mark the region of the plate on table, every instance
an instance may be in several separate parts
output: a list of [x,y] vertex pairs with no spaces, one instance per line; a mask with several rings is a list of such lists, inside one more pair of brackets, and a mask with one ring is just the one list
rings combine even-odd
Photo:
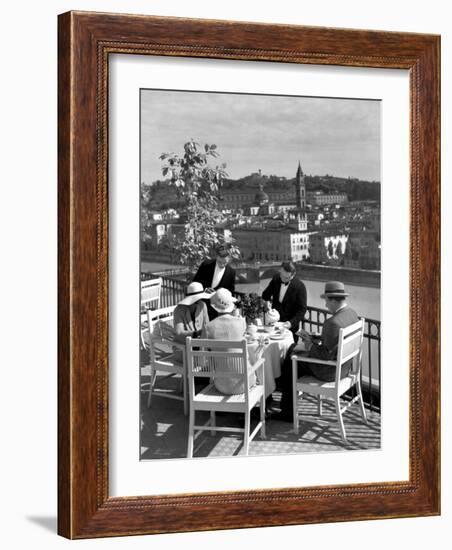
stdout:
[[275,335],[279,336],[280,334],[283,338],[288,337],[291,335],[291,330],[286,327],[281,327],[281,328],[276,330],[275,333]]
[[270,335],[270,339],[275,340],[280,340],[285,339],[287,335],[286,332],[281,333],[279,332],[275,332],[274,334]]

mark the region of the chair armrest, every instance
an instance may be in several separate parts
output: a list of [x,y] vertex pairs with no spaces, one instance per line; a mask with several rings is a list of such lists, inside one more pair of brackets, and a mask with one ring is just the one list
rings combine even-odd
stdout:
[[175,348],[183,352],[183,357],[185,357],[186,353],[186,345],[183,344],[175,341],[173,339],[162,337],[158,336],[160,337],[152,337],[153,343],[162,343],[169,344]]
[[164,341],[171,343],[172,345],[178,349],[182,350],[185,354],[186,350],[186,345],[170,339],[164,338]]
[[292,359],[296,359],[297,361],[301,361],[309,363],[311,363],[328,366],[334,366],[338,363],[335,361],[327,360],[323,360],[300,355],[293,354],[291,357]]

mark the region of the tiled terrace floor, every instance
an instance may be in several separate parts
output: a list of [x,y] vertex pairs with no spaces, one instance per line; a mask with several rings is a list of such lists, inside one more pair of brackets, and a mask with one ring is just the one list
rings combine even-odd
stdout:
[[[368,421],[367,426],[362,420],[357,403],[343,415],[348,440],[346,444],[342,442],[332,402],[324,401],[322,418],[317,415],[317,403],[312,396],[304,396],[299,410],[303,417],[300,421],[299,434],[294,434],[292,424],[270,420],[266,422],[266,438],[261,440],[259,434],[250,442],[249,455],[269,455],[316,452],[330,452],[352,450],[380,449],[380,413],[367,411]],[[146,407],[147,391],[141,391],[141,459],[186,458],[188,430],[188,417],[183,416],[183,402],[154,396],[150,410]],[[203,431],[195,438],[194,449],[194,457],[235,456],[242,451],[242,434],[216,432],[212,437],[209,431]],[[239,426],[243,425],[243,415],[217,413],[217,425]],[[178,383],[175,379],[166,380],[160,385],[170,390],[177,387]],[[149,378],[146,369],[142,369],[142,390],[146,390]],[[209,413],[197,413],[196,423],[207,422]],[[277,391],[274,395],[276,402],[281,396]]]

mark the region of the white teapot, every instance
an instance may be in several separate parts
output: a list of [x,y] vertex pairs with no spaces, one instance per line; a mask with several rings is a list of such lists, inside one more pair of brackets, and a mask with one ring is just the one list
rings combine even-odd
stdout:
[[279,312],[275,309],[270,309],[266,314],[266,323],[269,324],[273,324],[279,321],[280,320],[280,316]]

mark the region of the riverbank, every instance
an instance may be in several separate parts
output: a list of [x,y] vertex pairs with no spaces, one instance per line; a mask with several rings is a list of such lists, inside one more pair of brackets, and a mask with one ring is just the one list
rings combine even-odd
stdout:
[[[298,276],[303,280],[309,280],[323,282],[330,280],[337,280],[341,281],[345,284],[375,288],[380,288],[381,284],[381,272],[373,270],[366,270],[354,268],[331,266],[306,263],[300,262],[296,264]],[[141,272],[159,272],[170,271],[183,268],[184,266],[160,261],[160,257],[152,256],[149,252],[142,254]],[[276,272],[278,266],[272,266]],[[260,263],[255,266],[259,267]]]

